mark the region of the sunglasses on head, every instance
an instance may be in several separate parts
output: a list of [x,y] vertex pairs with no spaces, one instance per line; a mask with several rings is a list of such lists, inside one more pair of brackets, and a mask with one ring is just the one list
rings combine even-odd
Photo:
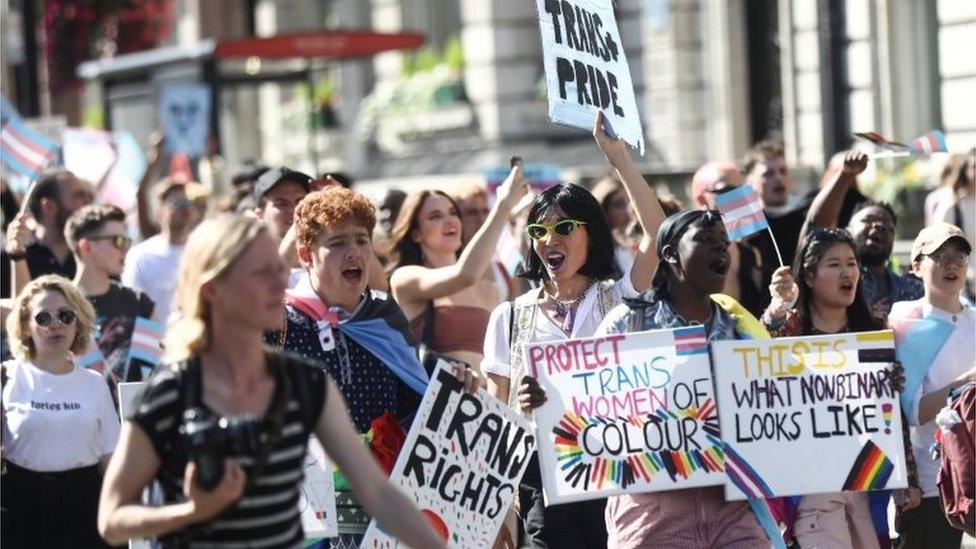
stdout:
[[100,240],[108,240],[117,249],[121,250],[129,247],[132,243],[132,239],[125,235],[107,235],[103,236],[86,237],[89,240],[97,241]]
[[553,224],[543,223],[535,223],[526,225],[526,231],[531,239],[537,241],[545,240],[551,234],[561,237],[567,237],[579,226],[586,225],[586,222],[574,219],[563,219]]
[[43,310],[34,315],[34,320],[37,325],[43,327],[48,327],[54,325],[55,319],[64,325],[70,325],[76,320],[76,314],[71,308],[61,308],[55,312]]

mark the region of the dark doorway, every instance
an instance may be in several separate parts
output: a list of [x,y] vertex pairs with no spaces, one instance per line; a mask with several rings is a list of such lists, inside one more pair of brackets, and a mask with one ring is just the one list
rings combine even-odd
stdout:
[[748,57],[751,134],[752,143],[767,138],[781,138],[783,126],[782,89],[780,74],[780,47],[778,21],[778,0],[749,0],[744,2],[746,22],[746,38]]

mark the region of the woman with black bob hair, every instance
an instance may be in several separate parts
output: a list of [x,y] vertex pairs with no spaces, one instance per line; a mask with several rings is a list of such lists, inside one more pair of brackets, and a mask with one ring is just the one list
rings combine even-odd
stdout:
[[[872,315],[863,294],[860,264],[856,254],[856,242],[847,230],[834,228],[815,228],[805,236],[798,250],[793,267],[781,267],[775,271],[769,288],[772,300],[761,320],[776,337],[790,337],[872,331],[884,329],[884,325]],[[879,537],[888,538],[887,521],[888,492],[840,492],[787,498],[787,543],[793,538],[803,547],[851,547],[867,549],[880,547]],[[896,364],[890,377],[893,392],[901,392],[903,383],[903,375],[900,365]],[[907,451],[909,486],[918,487],[918,481],[910,451]],[[899,507],[918,504],[908,503],[907,498],[916,496],[911,488],[898,494]],[[872,507],[878,507],[878,511],[872,514]]]
[[[650,286],[656,259],[653,255],[652,239],[646,236],[637,251],[633,267],[618,280],[612,280],[614,244],[605,214],[596,199],[583,187],[563,183],[547,190],[536,198],[530,208],[526,232],[531,241],[522,276],[540,282],[541,286],[497,307],[492,311],[485,340],[482,369],[489,377],[489,391],[499,399],[527,413],[544,402],[544,394],[535,379],[526,375],[526,366],[521,350],[524,344],[592,336],[603,317],[626,297],[635,297]],[[520,547],[603,548],[607,543],[604,515],[605,499],[544,507],[538,461],[533,461],[522,480],[518,509],[524,524]],[[624,141],[607,136],[601,113],[596,119],[593,134],[599,147],[623,183],[645,235],[655,235],[665,216],[656,197],[634,165]],[[513,545],[517,542],[515,509],[508,513],[497,542]]]
[[[553,186],[542,193],[531,203],[526,226],[536,225],[542,222],[549,211],[559,211],[568,219],[576,219],[584,222],[589,238],[586,260],[577,272],[581,275],[597,280],[603,280],[611,277],[614,271],[614,242],[609,224],[602,208],[593,195],[585,187],[569,183]],[[545,283],[549,281],[549,275],[545,263],[533,247],[529,247],[523,271],[519,276],[532,281]]]

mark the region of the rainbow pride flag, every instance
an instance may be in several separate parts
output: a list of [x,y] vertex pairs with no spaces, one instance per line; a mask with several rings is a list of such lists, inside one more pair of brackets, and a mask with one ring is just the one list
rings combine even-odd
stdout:
[[845,491],[856,491],[879,490],[884,488],[894,469],[894,465],[881,449],[870,440],[864,446],[856,459],[841,489]]

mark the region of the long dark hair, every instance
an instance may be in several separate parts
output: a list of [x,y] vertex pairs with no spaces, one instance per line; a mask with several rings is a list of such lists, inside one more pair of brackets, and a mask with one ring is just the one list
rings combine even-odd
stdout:
[[[527,224],[538,223],[553,209],[559,209],[566,217],[586,222],[585,228],[589,238],[586,261],[577,273],[600,280],[612,277],[615,272],[614,244],[610,227],[602,207],[588,190],[575,184],[560,184],[546,190],[535,198],[530,207]],[[548,281],[548,274],[542,261],[530,244],[527,252],[523,269],[518,276],[535,281]]]
[[[802,334],[812,334],[814,329],[810,312],[810,303],[812,299],[812,293],[806,279],[813,276],[826,251],[837,243],[849,246],[856,253],[855,243],[850,233],[846,229],[831,228],[829,229],[812,229],[803,240],[796,256],[792,270],[799,290],[796,310],[800,316]],[[862,281],[859,276],[855,292],[854,302],[847,308],[848,330],[852,332],[872,331],[882,329],[882,323],[873,317],[864,297]],[[857,267],[860,268],[860,260]]]
[[390,262],[387,268],[387,273],[391,274],[398,268],[402,266],[423,264],[423,256],[420,244],[414,241],[412,237],[413,230],[417,228],[417,220],[423,206],[429,197],[433,195],[438,195],[447,199],[456,211],[460,211],[454,199],[444,192],[439,190],[424,190],[408,194],[401,207],[391,233],[389,246]]

